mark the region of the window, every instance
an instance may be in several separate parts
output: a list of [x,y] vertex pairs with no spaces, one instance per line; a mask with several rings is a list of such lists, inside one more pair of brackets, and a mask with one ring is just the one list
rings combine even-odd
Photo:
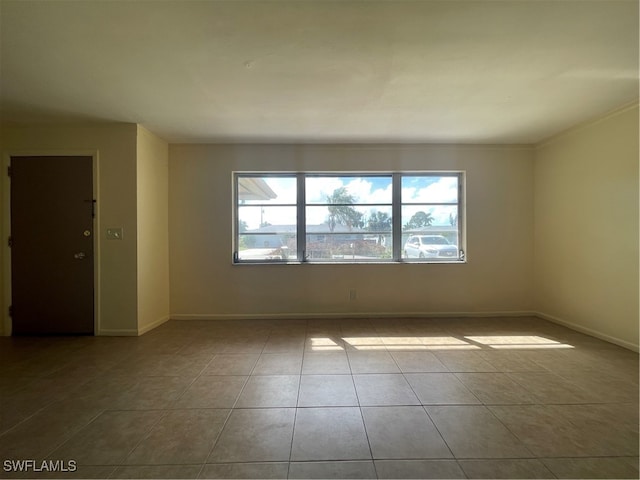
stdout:
[[234,263],[337,263],[424,262],[464,262],[463,236],[462,232],[463,172],[434,173],[234,173],[235,196]]
[[386,260],[392,258],[392,175],[306,175],[304,179],[305,187],[305,246],[306,260],[315,261],[345,262]]
[[237,177],[236,186],[237,195],[236,256],[236,261],[267,260],[289,261],[297,259],[297,177],[293,175],[243,175]]
[[405,240],[402,259],[443,260],[464,260],[464,254],[461,245],[462,240],[460,226],[461,174],[420,175],[415,174],[401,175],[401,221],[403,238]]

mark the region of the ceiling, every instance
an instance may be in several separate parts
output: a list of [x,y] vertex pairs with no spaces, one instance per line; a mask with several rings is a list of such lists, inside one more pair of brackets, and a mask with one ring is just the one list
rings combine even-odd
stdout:
[[541,0],[485,1],[238,1],[43,1],[1,0],[0,118],[4,124],[95,121],[140,123],[169,142],[333,142],[535,143],[579,123],[638,99],[638,0],[545,1]]

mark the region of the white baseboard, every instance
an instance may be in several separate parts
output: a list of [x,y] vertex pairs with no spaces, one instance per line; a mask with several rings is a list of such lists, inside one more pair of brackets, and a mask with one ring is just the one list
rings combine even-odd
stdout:
[[170,318],[170,316],[166,316],[161,318],[150,324],[144,326],[138,329],[137,333],[138,335],[142,335],[151,330],[154,329],[168,321]]
[[320,313],[258,313],[236,314],[181,314],[177,313],[170,316],[171,320],[252,320],[295,319],[350,318],[458,318],[480,317],[484,318],[489,317],[520,317],[535,316],[535,312],[529,311],[492,311],[488,312],[342,312]]
[[560,318],[540,312],[534,312],[534,315],[540,318],[556,323],[574,330],[600,339],[617,345],[636,352],[640,352],[640,346],[624,340],[603,333]]
[[97,332],[96,336],[139,336],[157,327],[170,320],[170,316],[166,316],[159,319],[152,323],[137,329],[101,329]]
[[100,329],[97,333],[98,336],[138,336],[138,331],[135,329]]

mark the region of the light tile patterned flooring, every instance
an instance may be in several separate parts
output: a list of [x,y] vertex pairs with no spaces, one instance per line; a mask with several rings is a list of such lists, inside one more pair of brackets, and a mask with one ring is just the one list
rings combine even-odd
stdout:
[[638,354],[542,320],[533,318],[427,319],[220,321],[171,321],[139,338],[74,337],[56,338],[0,338],[0,461],[32,458],[39,466],[43,460],[74,460],[79,465],[76,473],[21,473],[0,471],[0,477],[168,478],[638,478]]

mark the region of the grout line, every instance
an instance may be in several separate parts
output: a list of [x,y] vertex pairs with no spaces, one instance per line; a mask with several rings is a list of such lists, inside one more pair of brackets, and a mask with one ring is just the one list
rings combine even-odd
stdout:
[[299,405],[301,387],[302,379],[302,374],[304,363],[304,359],[308,329],[308,319],[305,323],[305,330],[303,348],[302,360],[300,364],[300,371],[298,383],[298,392],[296,400],[296,407],[294,411],[294,415],[292,432],[289,456],[289,460],[287,466],[287,472],[286,477],[289,478],[291,466],[296,424]]
[[47,452],[44,458],[50,457],[55,451],[63,446],[71,440],[74,436],[94,422],[94,421],[108,410],[102,409],[104,410],[99,411],[83,426],[76,429],[68,435],[68,437],[59,443],[58,443]]
[[[147,439],[151,434],[156,427],[168,415],[170,410],[164,408],[162,411],[163,412],[156,421],[152,423],[152,424],[146,433],[140,439],[129,451],[124,457],[122,461],[124,465],[118,465],[118,467],[122,466],[126,466],[126,461],[143,441]],[[139,410],[142,412],[154,411],[152,410]]]
[[[400,371],[403,378],[417,399],[420,403],[419,407],[420,406],[427,416],[429,420],[446,446],[450,453],[452,458],[457,461],[457,460],[451,448],[438,427],[429,414],[425,406],[420,398],[409,381],[406,377],[405,373],[397,362],[396,358],[390,353],[391,358],[395,362],[397,367]],[[467,476],[466,473],[458,462],[458,466],[465,476]],[[444,368],[448,368],[446,364]]]
[[[226,426],[244,390],[250,379],[252,374],[256,367],[260,357],[266,346],[267,340],[263,345],[262,349],[251,370],[247,376],[241,388],[239,393],[229,411],[223,423],[221,428],[216,437],[204,461],[203,466],[199,474],[201,473],[208,459],[214,451],[216,446],[219,441]],[[270,337],[267,335],[267,339]]]
[[362,423],[366,438],[369,449],[371,460],[376,478],[379,478],[375,461],[373,454],[371,443],[367,429],[366,423],[365,421],[361,403],[359,397],[358,391],[356,386],[352,368],[350,358],[347,352],[345,352],[351,375],[352,384],[355,392]]

